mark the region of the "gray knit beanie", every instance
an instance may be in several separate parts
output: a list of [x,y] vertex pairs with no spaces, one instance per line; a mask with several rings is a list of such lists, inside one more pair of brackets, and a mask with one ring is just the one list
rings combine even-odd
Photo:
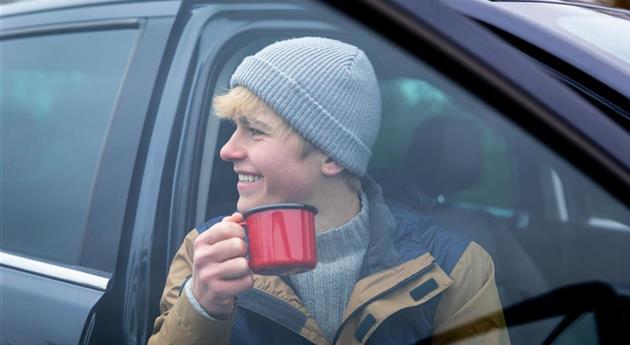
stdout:
[[307,140],[350,171],[360,176],[364,176],[371,154],[371,148],[377,136],[380,125],[381,102],[378,84],[374,70],[365,53],[357,47],[333,39],[314,37],[305,37],[277,42],[266,47],[254,55],[246,57],[233,73],[229,87],[242,86],[253,92],[264,101],[294,129]]

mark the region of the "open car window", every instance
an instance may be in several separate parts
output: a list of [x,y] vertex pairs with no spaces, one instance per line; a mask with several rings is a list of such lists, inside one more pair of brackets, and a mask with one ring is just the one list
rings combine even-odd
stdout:
[[[228,87],[229,77],[242,59],[274,41],[308,35],[333,37],[353,44],[364,50],[373,63],[379,81],[382,98],[382,118],[380,131],[367,173],[377,181],[390,205],[400,204],[419,214],[428,216],[447,231],[477,242],[490,254],[494,263],[496,284],[503,308],[508,308],[555,289],[596,280],[611,286],[620,294],[630,293],[630,267],[619,263],[630,261],[630,255],[626,249],[630,243],[630,212],[624,204],[610,195],[564,158],[508,119],[505,113],[497,110],[475,95],[475,90],[462,81],[446,76],[428,63],[413,56],[361,26],[318,5],[310,4],[309,19],[327,24],[326,29],[298,29],[234,37],[221,53],[226,59],[219,77],[208,86],[210,94],[222,94]],[[231,123],[217,119],[209,108],[206,132],[210,144],[217,140],[217,151],[201,153],[202,179],[206,179],[198,199],[198,222],[234,211],[237,196],[235,186],[237,178],[230,163],[223,162],[216,153],[235,130]],[[508,329],[512,344],[542,343],[562,321],[560,317],[550,317],[538,322],[522,324]],[[586,333],[596,338],[592,325],[587,320],[565,330],[561,341],[580,341]],[[531,114],[520,113],[524,118]]]

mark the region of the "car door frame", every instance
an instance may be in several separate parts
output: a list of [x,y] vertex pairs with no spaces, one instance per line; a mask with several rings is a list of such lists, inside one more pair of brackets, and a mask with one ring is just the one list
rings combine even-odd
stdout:
[[[79,265],[73,266],[23,256],[18,253],[2,253],[0,262],[3,273],[3,298],[11,298],[5,284],[30,281],[31,288],[23,290],[16,286],[13,291],[23,291],[40,296],[40,301],[49,301],[57,312],[70,304],[76,306],[67,310],[79,310],[76,320],[82,319],[81,325],[73,321],[71,328],[58,328],[52,333],[51,328],[33,329],[33,322],[26,322],[22,333],[56,344],[59,334],[77,339],[77,343],[87,344],[106,328],[105,323],[112,325],[107,319],[118,307],[103,303],[114,291],[124,275],[118,274],[125,261],[120,255],[120,248],[124,248],[130,229],[126,224],[129,218],[134,216],[135,202],[133,195],[132,180],[142,162],[139,152],[142,133],[162,55],[179,3],[172,1],[168,2],[120,4],[84,3],[72,6],[55,4],[17,4],[14,10],[3,12],[3,40],[45,35],[134,28],[138,30],[121,80],[94,180]],[[8,315],[18,315],[31,307],[17,311],[6,311]],[[43,305],[39,305],[34,310],[48,309]],[[44,314],[37,312],[32,320],[36,319]],[[52,328],[57,323],[47,322]],[[19,303],[28,303],[23,299],[19,299]],[[9,272],[16,280],[9,279]]]

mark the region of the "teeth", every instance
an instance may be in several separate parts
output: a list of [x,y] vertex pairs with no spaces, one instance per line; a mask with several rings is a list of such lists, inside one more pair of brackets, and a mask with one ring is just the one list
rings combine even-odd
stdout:
[[261,176],[239,174],[238,177],[239,182],[243,182],[250,183],[257,181],[261,179]]

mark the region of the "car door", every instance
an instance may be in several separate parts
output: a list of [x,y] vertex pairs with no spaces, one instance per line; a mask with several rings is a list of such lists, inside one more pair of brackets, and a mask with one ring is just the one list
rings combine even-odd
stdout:
[[143,126],[163,50],[179,3],[157,3],[67,7],[53,4],[25,4],[3,7],[1,40],[2,62],[2,112],[2,171],[2,239],[0,257],[0,275],[2,327],[0,336],[3,344],[86,344],[92,340],[93,331],[102,332],[107,313],[100,301],[113,290],[121,238],[125,238],[124,219],[134,212],[129,192]]

